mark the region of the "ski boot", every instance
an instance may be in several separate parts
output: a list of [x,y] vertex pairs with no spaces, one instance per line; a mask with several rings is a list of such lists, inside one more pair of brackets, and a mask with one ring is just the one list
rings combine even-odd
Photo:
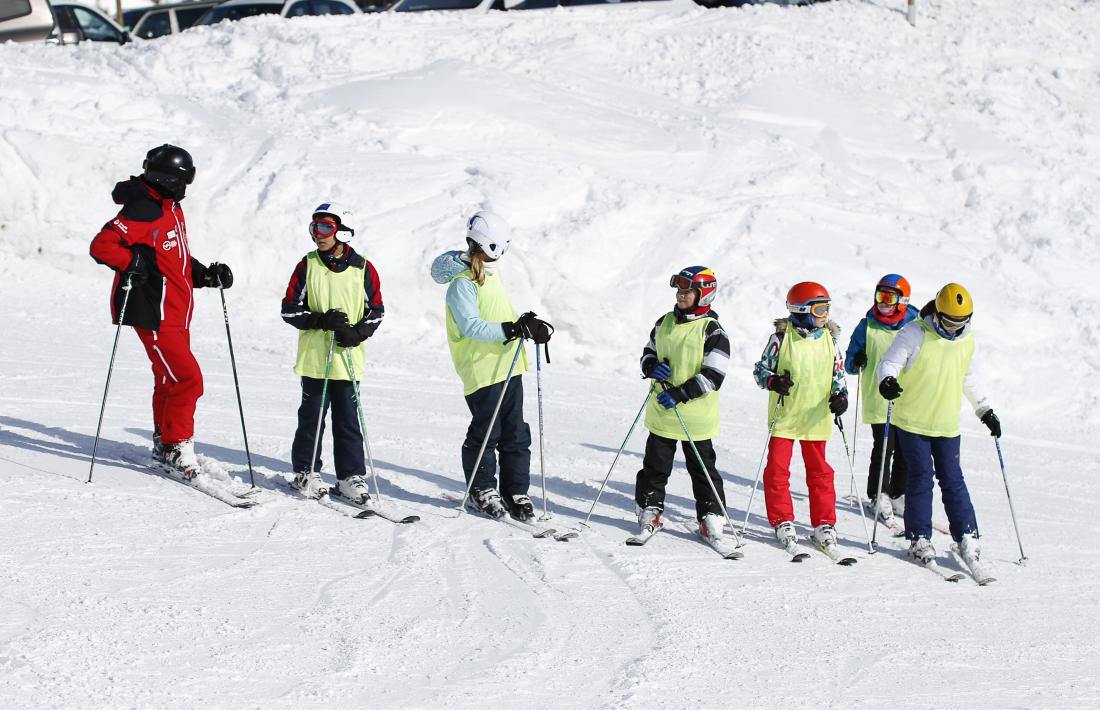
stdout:
[[192,440],[186,440],[177,443],[163,445],[162,454],[160,461],[161,468],[173,475],[179,476],[186,481],[194,479],[202,470],[195,453]]
[[369,487],[364,476],[360,475],[354,475],[344,479],[337,480],[336,492],[339,496],[346,499],[356,505],[365,505],[370,502]]
[[641,534],[646,534],[657,531],[663,527],[662,515],[663,511],[661,508],[653,507],[637,508],[639,526]]
[[797,542],[797,536],[794,525],[792,521],[782,521],[773,527],[777,539],[780,545],[785,548],[789,547]]
[[894,515],[900,517],[904,517],[905,507],[905,495],[903,494],[899,496],[891,499],[891,505]]
[[724,539],[724,529],[725,521],[721,516],[714,514],[706,514],[701,519],[699,525],[699,534],[706,541],[711,542]]
[[532,501],[526,494],[518,494],[505,497],[502,499],[505,507],[512,518],[521,522],[529,522],[535,520],[535,513]]
[[892,520],[894,514],[892,502],[888,494],[882,493],[878,495],[873,507],[873,511],[879,522],[886,524]]
[[159,428],[155,427],[154,426],[152,442],[151,457],[154,461],[159,462],[163,460],[164,456],[164,448],[161,442],[161,434]]
[[836,548],[837,540],[835,529],[832,524],[823,524],[815,527],[813,534],[814,539],[819,546],[831,550]]
[[508,513],[500,494],[495,488],[489,488],[487,489],[478,489],[471,492],[470,502],[475,506],[477,510],[494,519],[501,519]]
[[930,541],[926,538],[922,537],[918,537],[912,541],[907,554],[913,559],[922,564],[926,565],[935,560],[936,556],[936,552]]
[[328,493],[328,489],[325,485],[319,472],[315,471],[300,471],[295,473],[295,476],[290,485],[307,498],[316,499],[320,498]]

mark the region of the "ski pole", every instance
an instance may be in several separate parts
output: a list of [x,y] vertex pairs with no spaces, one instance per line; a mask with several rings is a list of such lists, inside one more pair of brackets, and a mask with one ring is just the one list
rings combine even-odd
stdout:
[[[723,516],[732,533],[736,536],[737,532],[735,526],[729,516],[723,498],[719,495],[716,487],[711,477],[709,468],[708,468],[698,450],[693,439],[690,434],[676,404],[672,409],[675,414],[691,448],[703,472],[717,503],[721,506]],[[667,391],[669,386],[667,382],[661,382],[661,386]]]
[[539,456],[543,506],[544,510],[543,516],[538,519],[541,521],[546,521],[551,519],[548,510],[546,483],[544,460],[544,441],[543,396],[541,372],[541,349],[537,343],[535,347],[536,361],[536,371],[539,430]]
[[585,519],[581,524],[586,527],[589,527],[588,523],[593,513],[594,509],[606,486],[621,454],[631,437],[634,431],[654,392],[654,385],[651,384],[646,396],[623,441],[619,448],[595,498],[592,503]]
[[1001,437],[994,437],[996,449],[1005,486],[1006,494],[1015,531],[1020,552],[1020,558],[1017,563],[1022,565],[1026,563],[1027,559],[1022,547],[1022,543],[1013,504],[1008,485],[1003,457],[999,441]]
[[461,517],[472,490],[473,483],[476,479],[477,473],[489,439],[508,387],[514,370],[520,354],[523,350],[523,339],[519,338],[515,354],[508,372],[492,415],[484,438],[470,475],[463,498],[458,508],[458,513]]
[[[883,440],[877,489],[875,498],[872,502],[872,511],[877,504],[882,492],[888,452],[892,455],[893,451],[889,446],[889,438],[892,414],[893,399],[888,404]],[[874,512],[874,520],[872,530],[871,544],[876,545],[878,520],[878,514]]]
[[910,25],[916,28],[916,0],[908,0],[907,7],[907,19]]
[[251,487],[255,488],[254,476],[246,430],[242,399],[240,390],[237,370],[236,366],[226,302],[224,294],[224,288],[219,285],[219,291],[223,308],[223,313],[227,336],[227,340],[239,411],[247,463],[250,477]]
[[91,483],[101,430],[107,396],[110,384],[121,330],[132,286],[132,274],[127,277],[126,285],[122,287],[124,291],[124,297],[119,312],[118,321],[111,354],[104,392],[102,400],[92,454],[87,483]]
[[313,448],[310,461],[309,473],[311,478],[315,470],[316,461],[318,449],[320,442],[320,435],[325,415],[325,406],[329,379],[333,357],[335,344],[335,332],[330,335],[329,347],[326,361],[317,426],[315,430],[315,435]]
[[[785,395],[779,395],[776,404],[773,409],[768,431],[768,437],[758,465],[758,469],[746,511],[745,519],[741,530],[738,537],[743,539],[745,533],[747,529],[748,521],[751,513],[752,505],[762,474],[765,457],[769,447],[773,432],[778,420],[778,414],[779,408],[783,405]],[[783,374],[789,374],[788,370]]]
[[358,380],[354,371],[352,361],[347,349],[343,349],[343,357],[346,369],[351,379],[358,412],[359,422],[363,436],[364,444],[372,481],[378,501],[382,502],[382,497],[376,474],[367,430]]
[[[868,545],[869,554],[874,554],[876,551],[871,544],[867,526],[865,512],[861,497],[857,497],[857,500],[861,514],[861,518],[865,535],[865,539]],[[834,420],[836,425],[840,431],[845,449],[847,455],[849,454],[848,445],[841,417],[837,415]],[[856,477],[851,457],[847,456],[847,459],[850,471],[853,490],[855,490],[856,481]],[[853,435],[853,442],[855,437]]]

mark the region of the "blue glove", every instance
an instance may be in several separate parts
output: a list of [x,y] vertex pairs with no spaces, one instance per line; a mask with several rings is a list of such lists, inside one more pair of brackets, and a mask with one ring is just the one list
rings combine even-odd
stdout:
[[665,409],[671,409],[683,401],[678,388],[673,388],[662,391],[657,397],[657,402]]
[[652,369],[649,374],[649,378],[659,381],[663,381],[668,379],[672,373],[670,365],[665,362],[661,362]]

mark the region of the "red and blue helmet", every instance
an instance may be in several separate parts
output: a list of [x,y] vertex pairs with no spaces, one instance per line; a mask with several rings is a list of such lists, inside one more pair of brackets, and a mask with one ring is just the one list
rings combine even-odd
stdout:
[[875,304],[896,305],[898,314],[904,314],[910,299],[911,291],[908,281],[902,276],[898,274],[887,274],[881,278],[876,286],[875,297]]
[[692,313],[700,314],[708,311],[717,294],[718,283],[717,278],[712,270],[704,266],[689,266],[670,277],[670,286],[682,290],[696,290],[696,303]]

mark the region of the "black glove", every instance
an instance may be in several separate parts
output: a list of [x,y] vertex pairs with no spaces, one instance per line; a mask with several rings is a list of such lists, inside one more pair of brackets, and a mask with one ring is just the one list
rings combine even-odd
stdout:
[[365,336],[356,328],[352,326],[343,326],[334,330],[336,343],[342,347],[347,348],[359,346],[365,340]]
[[319,316],[316,327],[323,330],[335,331],[349,326],[346,314],[341,311],[335,309],[331,309]]
[[506,343],[518,337],[534,341],[537,345],[548,343],[554,330],[552,325],[540,319],[536,318],[534,312],[526,312],[515,321],[502,323]]
[[991,435],[998,438],[1001,437],[1001,425],[999,419],[995,414],[991,408],[979,420],[988,427],[991,433]]
[[848,399],[846,395],[841,393],[838,393],[831,396],[829,400],[829,411],[835,416],[840,416],[844,414],[848,407]]
[[220,288],[227,289],[231,287],[233,283],[233,275],[228,265],[216,262],[214,262],[207,267],[204,274],[203,285],[210,288]]
[[129,277],[130,281],[133,285],[140,285],[147,281],[150,274],[150,266],[147,260],[137,251],[132,251],[132,260],[123,273]]
[[775,392],[781,396],[788,396],[791,388],[794,384],[789,375],[789,371],[781,375],[775,375],[769,376],[766,383],[767,389]]
[[867,364],[867,354],[861,350],[856,352],[853,354],[852,363],[857,370],[863,369]]
[[879,392],[885,399],[890,400],[897,399],[903,391],[900,385],[893,376],[887,376],[879,383]]

